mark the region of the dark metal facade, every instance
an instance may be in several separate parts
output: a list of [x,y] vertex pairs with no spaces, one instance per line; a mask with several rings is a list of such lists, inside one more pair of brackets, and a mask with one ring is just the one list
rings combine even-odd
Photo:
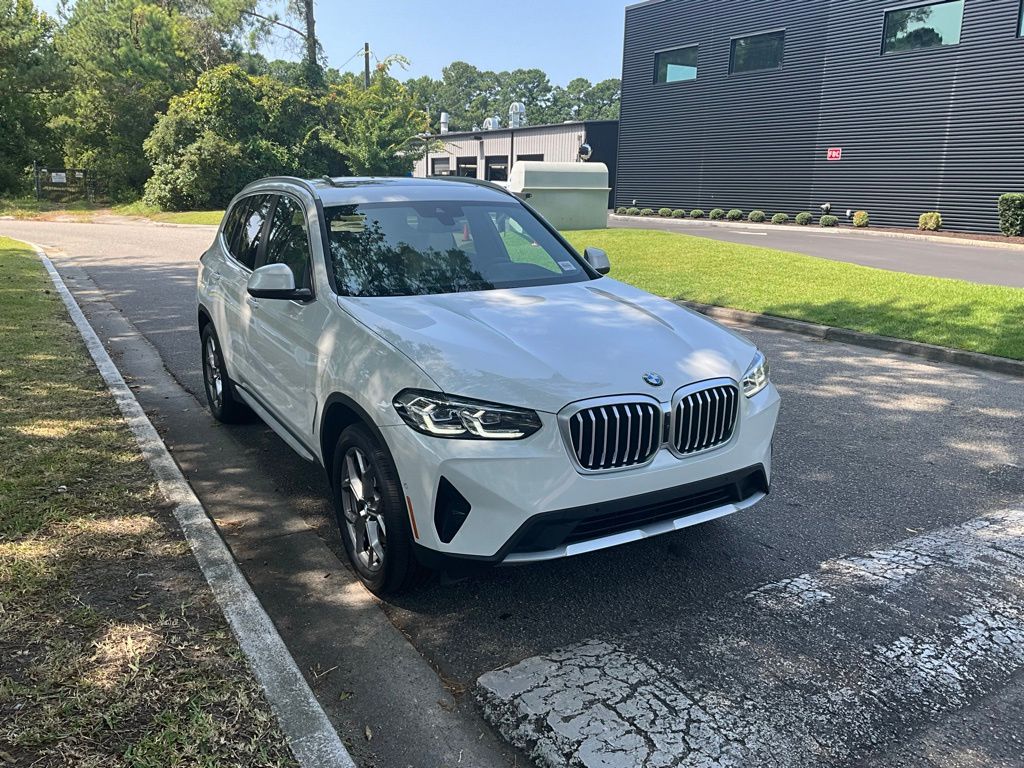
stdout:
[[[997,199],[1002,192],[1024,192],[1024,41],[1019,35],[1021,0],[966,0],[960,45],[881,54],[885,10],[917,5],[886,0],[768,0],[755,4],[733,0],[659,0],[627,8],[616,205],[645,207],[762,209],[769,213],[814,211],[827,201],[838,211],[868,209],[874,224],[915,227],[919,213],[939,209],[948,228],[987,232],[998,230]],[[784,28],[785,54],[781,70],[729,74],[731,38]],[[654,84],[656,51],[699,44],[698,79],[680,83]],[[842,147],[842,161],[828,162],[827,151]]]

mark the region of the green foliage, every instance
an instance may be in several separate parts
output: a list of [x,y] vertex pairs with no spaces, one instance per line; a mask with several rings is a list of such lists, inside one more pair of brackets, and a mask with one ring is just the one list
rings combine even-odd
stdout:
[[24,171],[34,160],[59,161],[59,153],[52,152],[51,137],[46,124],[49,93],[60,85],[62,77],[52,41],[54,26],[52,19],[35,9],[31,0],[0,0],[0,192],[7,193],[23,191],[27,188],[28,177]]
[[658,210],[658,215],[665,218],[668,218],[672,216],[673,211],[671,208],[663,207]]
[[790,218],[787,213],[779,212],[772,216],[771,223],[775,225],[783,225],[788,223]]
[[631,207],[626,210],[626,214],[630,216],[635,216],[640,215],[641,211],[638,207]]
[[726,218],[731,221],[741,221],[744,215],[742,210],[738,209],[732,209],[726,214]]
[[705,212],[701,209],[692,209],[689,214],[691,218],[698,219],[704,218]]
[[676,209],[672,211],[672,218],[678,219],[682,219],[686,217],[686,212],[681,209]]
[[649,217],[654,215],[655,211],[650,208],[644,208],[639,211],[641,216]]
[[796,215],[795,220],[796,223],[801,226],[806,226],[810,225],[813,221],[813,215],[809,212],[801,212]]
[[943,222],[942,217],[940,212],[935,211],[923,213],[919,218],[918,229],[924,231],[938,231],[942,226]]
[[819,220],[820,227],[830,228],[837,227],[839,223],[838,217],[834,215],[822,215]]
[[1024,236],[1024,193],[1006,193],[999,198],[998,207],[1000,219],[1000,228],[1003,234],[1009,237],[1019,237]]
[[615,214],[618,215],[624,215],[626,214],[628,209],[625,207],[619,207],[615,209]]
[[860,228],[868,227],[870,223],[870,217],[868,212],[864,211],[856,211],[853,216],[853,223],[855,227]]
[[713,208],[709,214],[709,218],[713,220],[720,220],[725,218],[726,214],[725,210],[720,208]]
[[763,223],[766,219],[766,215],[764,211],[758,210],[754,210],[749,214],[748,219],[750,222],[757,223]]
[[563,122],[567,120],[601,120],[618,118],[621,84],[618,79],[610,79],[594,84],[584,78],[575,78],[565,87],[553,86],[545,73],[537,68],[498,72],[485,71],[463,61],[455,61],[443,69],[441,79],[436,80],[428,76],[411,79],[406,83],[418,107],[430,115],[430,129],[435,132],[439,129],[438,120],[441,111],[448,111],[452,131],[467,131],[479,128],[485,119],[497,115],[505,124],[509,105],[517,100],[527,104],[527,120],[533,125]]

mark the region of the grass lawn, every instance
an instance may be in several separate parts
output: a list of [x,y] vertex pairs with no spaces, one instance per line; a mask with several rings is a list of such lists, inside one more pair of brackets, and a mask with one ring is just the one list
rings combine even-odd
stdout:
[[133,203],[110,206],[78,201],[63,203],[53,203],[46,201],[39,201],[32,197],[0,198],[0,216],[12,216],[19,219],[68,219],[86,222],[94,220],[96,216],[105,215],[130,216],[145,218],[160,222],[184,224],[219,225],[224,211],[204,211],[166,212],[138,201]]
[[980,285],[963,281],[904,274],[769,249],[659,231],[612,229],[565,233],[578,250],[591,245],[608,251],[614,277],[661,296],[735,308],[1016,359],[1024,359],[1024,289]]
[[0,765],[69,766],[293,766],[293,758],[175,522],[159,496],[150,473],[37,257],[18,243],[0,237]]

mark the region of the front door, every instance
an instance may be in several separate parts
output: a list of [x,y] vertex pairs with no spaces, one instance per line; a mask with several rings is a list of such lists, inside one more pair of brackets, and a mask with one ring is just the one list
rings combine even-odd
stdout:
[[[249,350],[256,392],[263,405],[295,435],[308,444],[313,444],[313,424],[316,413],[315,383],[318,360],[318,342],[328,318],[325,297],[315,296],[312,300],[303,302],[288,300],[259,299],[254,313]],[[265,248],[261,252],[257,267],[281,262],[291,268],[297,287],[315,291],[307,217],[300,202],[287,195],[279,195],[271,213]]]

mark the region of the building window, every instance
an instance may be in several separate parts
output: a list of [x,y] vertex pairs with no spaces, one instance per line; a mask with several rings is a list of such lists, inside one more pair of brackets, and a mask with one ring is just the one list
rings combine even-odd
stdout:
[[698,72],[698,46],[690,46],[685,48],[656,52],[655,57],[655,83],[670,83],[696,80]]
[[965,0],[953,0],[897,10],[889,11],[885,14],[883,45],[883,53],[894,52],[948,45],[957,45],[960,41]]
[[783,63],[785,42],[785,31],[781,30],[752,36],[734,38],[731,45],[730,74],[780,69]]
[[516,162],[521,161],[544,162],[544,154],[522,154],[516,156]]

